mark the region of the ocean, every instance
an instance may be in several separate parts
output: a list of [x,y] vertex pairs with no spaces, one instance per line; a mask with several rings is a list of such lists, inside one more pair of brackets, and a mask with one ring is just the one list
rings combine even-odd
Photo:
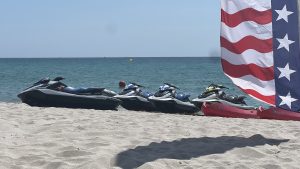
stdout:
[[[26,58],[0,59],[0,102],[21,102],[17,97],[18,93],[35,82],[45,77],[54,78],[58,76],[65,77],[64,83],[70,86],[77,87],[102,87],[119,92],[118,83],[121,79],[127,82],[135,82],[143,85],[147,88],[143,89],[154,93],[158,90],[159,86],[166,82],[174,84],[180,88],[180,91],[191,95],[191,99],[196,98],[210,83],[222,84],[229,88],[225,93],[244,95],[224,74],[220,62],[220,58],[207,57],[153,58],[135,58]],[[250,105],[256,106],[263,104],[247,96],[246,102]]]

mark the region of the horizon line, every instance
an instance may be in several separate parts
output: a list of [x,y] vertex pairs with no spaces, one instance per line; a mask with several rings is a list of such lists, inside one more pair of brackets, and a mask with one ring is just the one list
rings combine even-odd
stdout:
[[131,57],[125,56],[123,57],[0,57],[0,59],[76,59],[76,58],[80,59],[84,59],[84,58],[88,59],[99,58],[110,58],[108,59],[115,58],[218,58],[221,56],[170,56],[154,57],[146,57],[140,56],[142,57]]

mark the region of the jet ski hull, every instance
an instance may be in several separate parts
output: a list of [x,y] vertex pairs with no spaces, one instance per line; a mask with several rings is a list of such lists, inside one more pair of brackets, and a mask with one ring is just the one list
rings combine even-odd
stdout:
[[48,89],[35,89],[31,90],[28,90],[21,93],[17,96],[22,100],[22,102],[27,104],[31,106],[46,107],[55,107],[76,108],[94,109],[105,110],[116,110],[119,105],[121,101],[115,98],[106,96],[96,95],[79,95],[62,92]]
[[204,102],[206,102],[201,99],[195,98],[197,99],[194,99],[190,102],[192,103],[196,106],[200,108],[201,108],[203,104]]
[[258,111],[258,114],[260,118],[265,119],[283,120],[287,120],[300,121],[300,113],[297,113],[293,112],[278,108],[273,107],[265,110],[262,110]]
[[240,106],[241,107],[232,106],[234,105],[225,104],[218,102],[207,102],[203,103],[201,110],[203,112],[205,116],[216,116],[220,117],[239,118],[255,118],[255,119],[259,118],[258,113],[258,109],[253,107],[254,108],[245,107],[245,109],[244,109]]
[[121,106],[126,109],[128,110],[141,111],[153,111],[155,110],[155,106],[147,99],[139,96],[130,96],[118,95],[114,97],[122,101]]
[[176,99],[167,98],[165,99],[158,99],[153,98],[149,99],[155,106],[158,111],[166,113],[183,113],[192,114],[198,111],[200,111],[199,110],[196,106],[191,103],[187,102],[183,102]]

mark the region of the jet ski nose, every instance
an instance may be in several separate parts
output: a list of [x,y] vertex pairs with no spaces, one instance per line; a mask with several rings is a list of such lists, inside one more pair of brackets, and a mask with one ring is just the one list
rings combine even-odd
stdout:
[[22,93],[21,93],[16,96],[21,99],[22,97]]

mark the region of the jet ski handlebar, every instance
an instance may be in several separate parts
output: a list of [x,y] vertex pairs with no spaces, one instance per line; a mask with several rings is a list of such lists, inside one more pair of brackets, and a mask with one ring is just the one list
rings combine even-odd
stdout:
[[179,90],[181,89],[176,86],[172,84],[168,83],[164,83],[164,84]]
[[129,84],[131,84],[135,86],[142,87],[146,87],[144,86],[133,82],[129,82]]
[[66,79],[63,77],[59,76],[55,78],[54,77],[53,81],[60,81]]
[[226,89],[230,89],[224,86],[219,84],[211,84],[207,87],[210,88],[208,87],[218,88],[223,89],[221,88]]

